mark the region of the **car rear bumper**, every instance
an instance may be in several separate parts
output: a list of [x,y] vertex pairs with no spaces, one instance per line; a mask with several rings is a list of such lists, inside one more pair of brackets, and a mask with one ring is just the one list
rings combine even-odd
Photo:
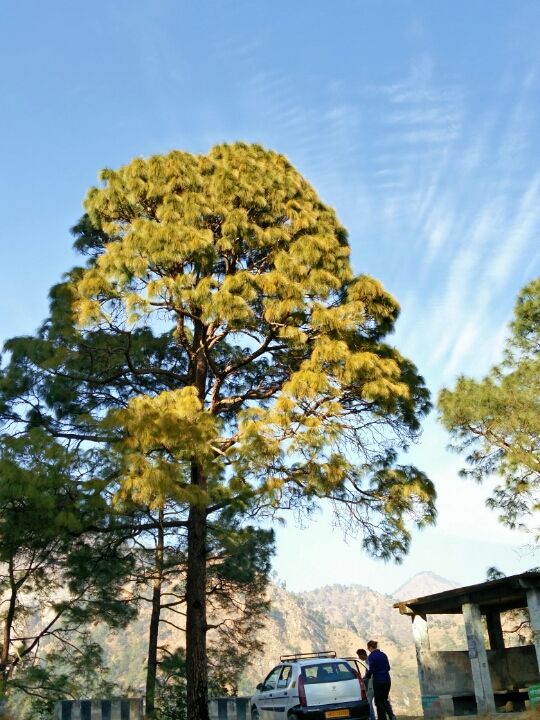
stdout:
[[[296,706],[290,709],[289,713],[295,715],[300,720],[366,720],[370,715],[370,707],[367,701],[358,701],[330,704],[310,706]],[[338,711],[348,711],[348,715],[341,714],[337,715]]]

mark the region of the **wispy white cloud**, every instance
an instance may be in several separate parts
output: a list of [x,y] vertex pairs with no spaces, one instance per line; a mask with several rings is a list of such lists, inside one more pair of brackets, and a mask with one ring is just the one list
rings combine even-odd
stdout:
[[434,204],[432,210],[426,219],[424,227],[425,234],[427,241],[427,249],[423,263],[424,266],[429,265],[435,256],[437,256],[445,244],[452,236],[452,229],[454,221],[454,212],[449,201],[444,197],[435,204]]
[[[509,208],[509,198],[500,196],[487,203],[478,215],[471,233],[464,236],[465,245],[456,255],[450,265],[445,295],[439,309],[441,325],[444,329],[444,338],[432,358],[433,364],[438,364],[445,358],[441,371],[441,378],[448,381],[467,365],[468,358],[477,356],[478,347],[483,346],[485,358],[488,345],[492,345],[493,336],[497,337],[493,313],[494,303],[511,281],[519,264],[524,262],[528,247],[533,246],[540,229],[540,172],[532,179],[520,198],[515,202],[513,214]],[[497,361],[498,340],[490,350],[490,365]]]
[[534,239],[539,237],[540,233],[540,171],[532,179],[521,198],[514,219],[510,224],[503,242],[494,255],[491,263],[487,270],[487,278],[498,287],[502,287],[514,273],[516,265],[529,245],[534,245]]
[[442,378],[447,378],[460,369],[462,361],[475,346],[483,329],[483,319],[495,291],[493,287],[483,282],[485,257],[497,243],[502,217],[501,204],[495,198],[480,209],[469,232],[464,232],[461,241],[461,248],[450,261],[446,283],[446,289],[440,306],[434,311],[438,317],[433,317],[434,324],[440,328],[441,341],[430,359],[434,365],[442,365],[441,372]]
[[232,58],[253,58],[261,48],[261,41],[256,35],[248,36],[244,34],[234,33],[222,35],[216,42],[215,49],[217,55],[228,60]]
[[456,108],[450,109],[447,104],[441,107],[437,106],[407,109],[398,111],[394,110],[385,117],[385,122],[389,124],[408,125],[446,125],[460,122],[460,114]]
[[450,142],[458,137],[459,133],[459,124],[455,123],[442,126],[433,127],[421,127],[414,129],[403,129],[398,133],[390,134],[386,137],[384,142],[389,145],[411,145],[424,144],[428,145],[437,144],[444,144]]
[[[530,122],[530,93],[535,84],[534,73],[528,75],[513,108],[501,105],[495,110],[491,106],[482,117],[471,119],[457,109],[452,117],[459,120],[463,127],[449,127],[444,153],[434,162],[424,157],[416,162],[419,205],[415,208],[416,221],[410,220],[410,227],[424,246],[420,278],[431,300],[423,306],[429,317],[416,327],[419,334],[429,328],[436,337],[435,348],[425,360],[441,381],[449,381],[458,371],[486,365],[478,361],[478,346],[482,347],[495,363],[500,347],[497,325],[499,318],[493,310],[522,265],[526,278],[538,270],[538,255],[529,253],[540,228],[540,176],[536,173],[518,193],[518,179],[522,173],[523,142],[527,143],[527,129]],[[429,122],[440,120],[440,111],[435,107],[432,111],[426,110],[416,113],[400,112],[392,117],[403,121],[405,144],[408,139],[406,122],[424,117],[428,131],[415,139],[430,138]],[[416,97],[411,86],[396,86],[390,91],[399,99]],[[498,153],[493,153],[496,134],[501,118],[505,118],[502,144],[504,148]],[[412,338],[407,342],[421,351],[423,343]],[[436,97],[424,89],[417,97]],[[500,171],[501,157],[505,158],[505,171]],[[436,281],[428,290],[425,284],[435,277]],[[454,99],[460,97],[457,92],[446,94]],[[433,128],[435,138],[441,128]]]

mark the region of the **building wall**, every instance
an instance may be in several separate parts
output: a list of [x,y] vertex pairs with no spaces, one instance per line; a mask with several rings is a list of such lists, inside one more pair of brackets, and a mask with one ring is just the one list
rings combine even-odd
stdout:
[[[440,652],[424,651],[422,655],[425,683],[424,694],[429,695],[449,695],[469,693],[474,695],[474,688],[468,651],[444,651]],[[487,650],[491,678],[494,691],[499,691],[522,688],[540,681],[534,646],[523,646],[498,650]]]
[[425,651],[421,654],[425,685],[423,689],[423,694],[430,695],[449,695],[466,692],[474,693],[474,689],[468,651]]
[[488,650],[488,658],[493,689],[496,691],[524,687],[540,682],[540,678],[535,649],[531,644],[526,646],[507,648],[503,650]]

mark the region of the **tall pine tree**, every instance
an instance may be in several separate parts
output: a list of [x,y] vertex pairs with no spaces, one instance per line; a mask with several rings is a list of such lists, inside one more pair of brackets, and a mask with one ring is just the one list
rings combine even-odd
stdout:
[[406,445],[418,431],[418,418],[428,407],[427,391],[412,365],[382,341],[398,314],[397,304],[375,280],[352,274],[346,233],[334,214],[284,157],[258,147],[240,144],[216,147],[206,157],[177,152],[132,162],[118,171],[103,171],[103,187],[91,189],[85,204],[92,225],[108,237],[96,246],[90,265],[76,282],[76,310],[81,328],[97,326],[123,334],[141,326],[172,332],[178,364],[175,387],[157,394],[140,394],[106,420],[122,437],[118,445],[124,464],[120,488],[137,499],[160,504],[168,494],[189,504],[186,595],[188,709],[189,717],[207,718],[206,633],[208,625],[205,600],[208,518],[224,505],[258,496],[273,506],[292,505],[329,497],[365,528],[368,548],[384,556],[405,551],[408,538],[403,516],[410,511],[421,522],[433,520],[433,486],[414,468],[395,466],[395,448]]

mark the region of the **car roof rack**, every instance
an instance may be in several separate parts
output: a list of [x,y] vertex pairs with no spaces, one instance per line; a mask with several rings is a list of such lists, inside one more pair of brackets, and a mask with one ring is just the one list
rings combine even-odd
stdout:
[[300,659],[319,658],[336,658],[336,652],[332,650],[323,650],[323,651],[308,653],[299,653],[288,655],[280,655],[280,662],[295,661]]

